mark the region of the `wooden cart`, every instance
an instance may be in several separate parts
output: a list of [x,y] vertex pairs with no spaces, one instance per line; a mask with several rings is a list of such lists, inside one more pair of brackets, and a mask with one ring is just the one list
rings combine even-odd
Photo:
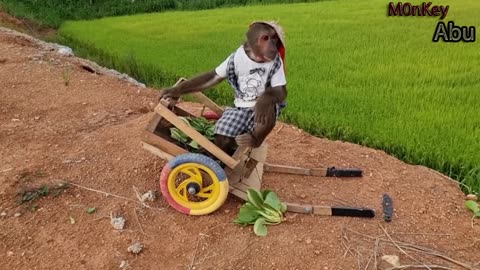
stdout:
[[[362,171],[358,169],[315,168],[311,169],[270,164],[266,163],[267,145],[256,148],[239,147],[234,154],[230,156],[185,122],[179,117],[197,117],[182,109],[176,105],[176,100],[163,100],[154,108],[155,114],[143,133],[142,140],[143,148],[160,157],[169,161],[162,170],[160,182],[161,192],[171,206],[182,213],[193,215],[203,215],[211,213],[221,207],[229,192],[243,200],[247,200],[247,190],[251,188],[261,190],[263,172],[269,172],[331,177],[362,177]],[[306,205],[286,202],[287,211],[300,213],[339,216],[373,217],[375,213],[373,209],[340,206],[336,207],[328,206]],[[171,127],[176,127],[200,145],[204,151],[203,154],[191,153],[170,137],[170,131]],[[224,110],[203,94],[198,92],[191,94],[196,100],[220,116]],[[186,79],[181,78],[177,84]]]

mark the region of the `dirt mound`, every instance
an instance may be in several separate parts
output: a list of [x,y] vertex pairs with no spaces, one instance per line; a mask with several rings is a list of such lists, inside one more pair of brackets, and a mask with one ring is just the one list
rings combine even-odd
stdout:
[[[282,199],[315,204],[364,206],[377,209],[377,217],[373,219],[326,217],[289,214],[287,222],[270,228],[267,238],[257,238],[250,229],[231,224],[242,202],[231,196],[220,210],[209,216],[186,216],[170,208],[162,198],[148,204],[156,209],[142,208],[136,201],[133,185],[141,192],[157,189],[160,172],[165,162],[142,149],[139,135],[153,114],[146,109],[156,94],[152,89],[137,87],[112,77],[89,72],[78,65],[76,60],[40,50],[8,33],[0,31],[0,253],[3,269],[118,269],[122,262],[123,269],[385,269],[391,266],[380,258],[384,255],[399,255],[401,265],[441,265],[463,270],[459,263],[464,262],[473,270],[480,262],[478,225],[471,226],[470,214],[464,207],[464,197],[455,183],[425,167],[408,165],[382,152],[352,144],[313,137],[292,126],[279,123],[269,139],[268,162],[295,166],[310,167],[333,166],[363,168],[366,175],[360,179],[323,178],[264,174],[264,187],[276,191]],[[392,223],[382,221],[381,199],[384,193],[392,194],[396,211]],[[63,189],[56,188],[59,179],[125,197],[131,200],[101,194],[73,186]],[[39,190],[43,183],[51,186],[48,192],[29,193],[31,201],[21,204],[16,203],[26,191]],[[125,230],[115,230],[110,223],[110,215],[125,217]],[[143,250],[138,254],[131,254],[126,248],[137,242],[143,243]],[[198,104],[184,103],[186,109],[198,109]],[[94,207],[96,212],[89,214],[85,209]]]

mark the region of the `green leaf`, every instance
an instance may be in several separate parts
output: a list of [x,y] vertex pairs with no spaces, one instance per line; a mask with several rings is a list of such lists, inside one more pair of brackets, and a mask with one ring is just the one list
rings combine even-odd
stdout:
[[247,195],[248,201],[258,208],[262,208],[263,204],[263,199],[262,195],[259,191],[252,189],[248,189],[247,191]]
[[474,215],[476,217],[480,217],[480,210],[479,212],[475,212]]
[[262,191],[261,192],[263,196],[263,198],[266,198],[268,194],[272,192],[271,190],[267,189],[266,189]]
[[180,142],[185,143],[188,141],[188,136],[181,131],[177,128],[170,128],[171,136],[174,139]]
[[268,205],[279,212],[281,208],[281,203],[278,197],[274,192],[271,191],[267,193],[267,195],[263,198],[265,198],[264,203]]
[[281,207],[280,211],[283,213],[285,213],[287,210],[287,205],[285,203],[281,203]]
[[193,147],[191,148],[199,149],[200,145],[195,141],[191,141],[189,144],[189,146]]
[[257,219],[260,214],[256,211],[259,210],[254,206],[248,203],[241,207],[238,215],[234,222],[238,224],[249,224],[253,222]]
[[89,214],[91,214],[95,212],[96,212],[96,208],[94,207],[90,207],[92,208],[87,208],[86,212]]
[[275,210],[271,209],[267,209],[267,207],[262,210],[257,210],[257,212],[261,215],[262,215],[266,222],[277,224],[281,222],[282,221],[282,217],[281,213]]
[[259,218],[255,221],[254,228],[254,233],[258,236],[262,236],[262,237],[266,236],[268,231],[266,225],[265,219],[261,218]]
[[465,206],[474,213],[480,212],[480,210],[478,204],[476,202],[472,200],[469,200],[465,202]]
[[189,119],[186,117],[178,117],[185,122],[188,126],[191,126]]

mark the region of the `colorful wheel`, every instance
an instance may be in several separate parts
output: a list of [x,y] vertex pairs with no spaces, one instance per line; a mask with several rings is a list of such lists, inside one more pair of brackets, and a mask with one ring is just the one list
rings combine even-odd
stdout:
[[170,206],[185,214],[194,215],[205,215],[213,212],[219,208],[226,200],[229,190],[229,185],[224,171],[219,164],[207,156],[199,154],[187,153],[178,156],[168,162],[162,170],[160,180],[160,186],[162,194],[166,199]]

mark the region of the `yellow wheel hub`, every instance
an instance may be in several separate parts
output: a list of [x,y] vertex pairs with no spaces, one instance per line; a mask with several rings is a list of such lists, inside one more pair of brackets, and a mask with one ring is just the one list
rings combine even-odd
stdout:
[[189,208],[193,211],[198,210],[202,210],[210,207],[219,199],[222,188],[219,180],[214,172],[204,165],[196,163],[185,163],[174,168],[168,176],[168,190],[173,199],[179,204],[184,207]]

